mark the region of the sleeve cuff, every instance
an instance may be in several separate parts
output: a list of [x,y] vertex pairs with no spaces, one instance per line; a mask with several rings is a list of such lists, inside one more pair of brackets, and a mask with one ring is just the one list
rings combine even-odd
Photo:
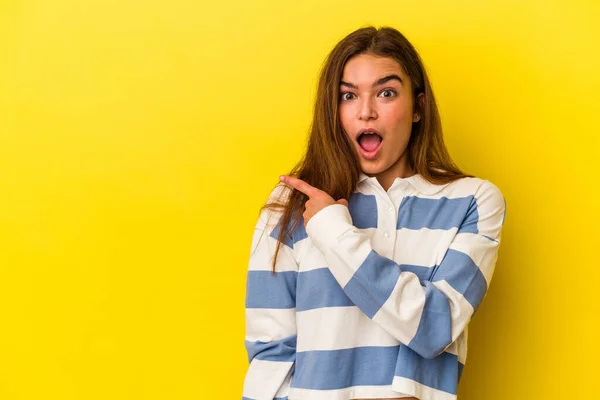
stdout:
[[306,229],[307,234],[319,249],[328,248],[337,242],[338,238],[348,231],[354,228],[351,216],[347,207],[341,204],[332,204],[322,209],[311,218],[307,224]]

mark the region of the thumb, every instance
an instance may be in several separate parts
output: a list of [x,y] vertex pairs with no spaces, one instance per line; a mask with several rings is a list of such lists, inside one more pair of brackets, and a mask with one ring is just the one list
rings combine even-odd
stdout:
[[347,207],[348,207],[348,203],[349,204],[347,200],[343,199],[340,199],[336,201],[336,203],[341,204]]

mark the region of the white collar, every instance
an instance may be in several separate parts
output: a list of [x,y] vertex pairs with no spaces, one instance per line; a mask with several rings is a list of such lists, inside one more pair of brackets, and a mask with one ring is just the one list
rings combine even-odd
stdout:
[[[404,178],[397,177],[394,181],[400,180],[408,182],[419,192],[428,195],[432,195],[440,191],[450,184],[449,183],[438,185],[440,184],[433,184],[425,179],[418,173],[411,176]],[[371,177],[367,175],[361,171],[359,177],[359,183],[365,181],[369,181],[371,182],[376,181],[376,177]]]

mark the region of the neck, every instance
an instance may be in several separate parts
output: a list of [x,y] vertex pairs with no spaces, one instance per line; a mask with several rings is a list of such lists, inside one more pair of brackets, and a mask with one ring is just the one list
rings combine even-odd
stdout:
[[409,166],[404,154],[396,163],[386,170],[376,175],[378,181],[385,191],[389,189],[397,177],[398,178],[405,178],[414,175],[415,173]]

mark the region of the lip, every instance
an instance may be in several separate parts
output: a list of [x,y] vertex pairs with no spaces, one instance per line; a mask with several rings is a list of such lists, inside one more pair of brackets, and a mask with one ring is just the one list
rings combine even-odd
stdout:
[[356,138],[357,140],[359,136],[365,132],[374,132],[378,134],[379,136],[383,138],[383,137],[379,131],[377,129],[373,128],[362,128],[362,129],[358,131]]
[[[364,159],[371,160],[376,159],[382,147],[383,141],[383,137],[380,132],[376,129],[372,128],[362,128],[358,133],[355,140],[360,154]],[[371,151],[367,151],[362,148],[358,142],[358,137],[365,132],[373,132],[379,135],[382,139],[379,145],[375,150]]]

